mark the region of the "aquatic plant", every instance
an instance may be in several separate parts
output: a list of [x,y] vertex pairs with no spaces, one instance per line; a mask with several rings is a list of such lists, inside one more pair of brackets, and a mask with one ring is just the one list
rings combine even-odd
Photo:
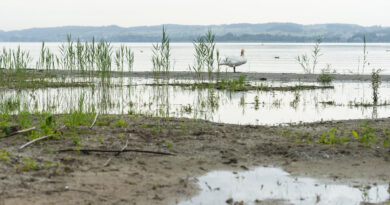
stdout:
[[[210,28],[205,35],[200,37],[196,39],[193,43],[195,50],[195,55],[194,53],[195,60],[194,65],[189,67],[189,71],[194,71],[197,77],[198,81],[204,79],[201,79],[201,72],[204,72],[207,68],[208,77],[209,81],[213,81],[213,73],[216,68],[217,74],[217,81],[220,76],[220,53],[216,48],[215,35]],[[217,66],[215,69],[215,62],[217,62]]]
[[378,101],[378,97],[379,93],[378,89],[381,82],[379,74],[381,71],[381,69],[375,70],[374,68],[371,75],[371,84],[373,92],[373,104],[376,105],[377,105]]
[[110,43],[106,41],[102,40],[97,44],[96,57],[96,62],[97,70],[101,72],[102,76],[109,76],[111,71],[112,63],[112,55],[113,49],[111,43]]
[[153,72],[154,76],[156,79],[164,76],[165,77],[169,79],[169,72],[172,68],[171,61],[171,55],[170,40],[166,33],[165,25],[164,27],[163,25],[162,32],[162,38],[161,43],[153,44],[152,52],[153,52],[152,60],[153,68]]
[[124,68],[125,57],[126,51],[126,47],[123,45],[121,45],[119,49],[117,49],[115,53],[115,57],[114,59],[117,69],[117,71],[119,71],[123,72]]
[[42,42],[42,44],[39,58],[36,64],[36,69],[39,69],[49,71],[54,70],[56,65],[56,56],[48,49],[50,48],[45,47],[45,42]]
[[328,84],[332,82],[334,78],[334,77],[331,73],[331,65],[329,64],[327,64],[327,67],[323,69],[321,69],[321,74],[319,74],[317,78],[317,82],[324,84]]
[[315,70],[317,65],[319,61],[318,58],[322,55],[320,47],[321,42],[322,44],[322,39],[320,36],[313,47],[312,53],[310,58],[307,54],[303,54],[301,55],[296,57],[296,59],[303,69],[304,71],[304,73],[310,74],[315,73]]
[[369,65],[369,63],[367,59],[368,53],[366,43],[366,37],[364,34],[363,39],[363,60],[362,69],[362,73],[364,73],[364,68],[365,70],[366,65]]
[[128,67],[128,71],[131,72],[133,71],[134,57],[134,53],[130,48],[126,48],[125,53],[125,55]]
[[29,51],[25,51],[21,49],[19,44],[16,50],[11,49],[7,50],[8,49],[3,48],[3,50],[0,54],[0,70],[16,71],[17,72],[24,71],[26,70],[33,59],[30,55]]

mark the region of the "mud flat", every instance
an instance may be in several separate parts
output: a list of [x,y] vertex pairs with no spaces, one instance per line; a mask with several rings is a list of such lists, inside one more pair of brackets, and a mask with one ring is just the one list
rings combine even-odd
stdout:
[[[282,126],[245,126],[216,123],[198,120],[171,118],[157,118],[129,115],[107,115],[98,117],[94,127],[80,126],[76,128],[80,142],[77,147],[69,134],[71,128],[66,127],[58,137],[40,141],[23,149],[18,148],[29,141],[22,135],[6,138],[0,137],[0,204],[175,204],[197,195],[199,188],[194,177],[200,176],[214,170],[241,171],[263,166],[269,166],[282,168],[293,176],[314,177],[332,183],[341,183],[364,187],[390,183],[390,147],[386,145],[390,132],[386,131],[390,123],[390,119],[334,121]],[[170,153],[171,156],[158,154],[126,152],[120,153],[100,153],[79,151],[84,149],[119,150],[124,148]],[[58,124],[69,116],[55,115]],[[362,137],[369,133],[373,140],[366,143]],[[68,152],[56,152],[67,148],[75,150]],[[331,133],[337,138],[330,143]],[[359,136],[353,135],[354,130]]]

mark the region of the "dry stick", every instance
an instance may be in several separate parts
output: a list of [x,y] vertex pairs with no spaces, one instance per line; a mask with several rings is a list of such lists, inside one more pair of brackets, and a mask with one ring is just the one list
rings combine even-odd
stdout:
[[[19,148],[21,150],[30,145],[38,141],[54,136],[51,133],[51,135],[43,136],[33,140],[23,145]],[[64,125],[54,131],[54,133],[55,133],[65,128],[66,126]]]
[[35,130],[36,130],[36,127],[31,127],[33,128],[29,128],[24,130],[20,130],[12,133],[3,137],[4,138],[6,138],[11,137],[16,135],[21,134]]
[[49,135],[37,138],[23,145],[18,149],[21,150],[30,145],[38,141],[48,138],[54,136],[52,135],[53,134]]
[[[123,150],[127,148],[128,144],[128,140],[127,140],[125,145],[121,150],[121,151],[116,154],[115,155],[115,156],[119,156],[123,151]],[[112,159],[112,157],[110,158],[104,163],[103,167],[104,167],[108,166]]]
[[114,155],[117,156],[118,156],[127,148],[128,144],[128,140],[127,140],[125,145],[121,150],[121,151]]
[[83,149],[73,148],[71,149],[63,149],[55,151],[57,152],[79,152],[86,153],[93,152],[110,153],[127,152],[148,153],[151,154],[163,155],[167,155],[174,156],[176,155],[172,153],[163,152],[149,151],[145,150],[133,149],[115,150],[108,150],[90,149]]
[[99,113],[97,113],[92,124],[89,128],[92,129],[92,128],[96,122],[97,120],[97,116],[98,118]]

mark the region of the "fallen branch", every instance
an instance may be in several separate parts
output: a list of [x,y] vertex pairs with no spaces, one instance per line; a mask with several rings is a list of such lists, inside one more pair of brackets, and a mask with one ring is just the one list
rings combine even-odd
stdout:
[[[38,141],[54,136],[53,135],[52,133],[51,135],[43,136],[35,139],[23,145],[19,148],[21,150],[30,145]],[[54,133],[58,133],[56,132],[60,131],[66,127],[64,124],[63,126],[62,126],[54,131]]]
[[92,128],[95,124],[97,120],[99,114],[97,113],[95,117],[93,122],[89,128],[92,129]]
[[26,133],[31,131],[36,130],[36,127],[31,127],[33,128],[29,128],[24,130],[20,130],[9,134],[3,137],[4,138],[6,138],[21,134]]
[[30,145],[38,141],[48,138],[54,136],[52,135],[48,135],[46,136],[40,137],[33,140],[25,144],[20,147],[19,146],[19,150],[21,150]]
[[109,153],[133,152],[140,153],[144,153],[162,155],[166,155],[175,156],[175,154],[171,153],[163,152],[149,151],[145,150],[133,149],[115,150],[108,150],[90,149],[83,149],[74,148],[70,149],[63,149],[55,151],[57,152],[81,152],[87,154],[91,152]]

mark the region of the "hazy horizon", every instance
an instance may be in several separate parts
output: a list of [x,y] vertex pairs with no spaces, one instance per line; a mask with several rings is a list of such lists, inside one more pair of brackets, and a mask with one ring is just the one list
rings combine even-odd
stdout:
[[373,27],[378,26],[386,28],[390,26],[376,25],[369,25],[367,26],[358,24],[346,23],[337,23],[339,22],[329,23],[309,24],[303,24],[292,22],[272,22],[256,23],[252,23],[240,22],[242,23],[222,24],[207,24],[203,25],[199,24],[173,24],[175,23],[169,24],[171,23],[165,24],[160,24],[146,25],[126,26],[122,26],[114,24],[106,25],[64,25],[58,26],[38,27],[30,27],[18,29],[8,30],[0,29],[1,30],[6,32],[11,31],[25,30],[32,29],[49,28],[70,27],[103,27],[116,26],[124,28],[141,27],[151,27],[155,26],[172,25],[193,26],[216,26],[242,24],[250,24],[254,25],[259,24],[279,24],[277,23],[284,24],[296,24],[305,26],[316,25],[336,24],[355,25],[365,27]]
[[217,1],[200,0],[193,2],[174,0],[169,1],[149,0],[138,2],[131,2],[124,0],[114,0],[108,3],[102,0],[85,0],[81,1],[75,0],[62,1],[42,0],[29,1],[25,0],[3,0],[0,9],[0,29],[5,31],[35,28],[70,26],[102,26],[117,25],[121,27],[148,26],[167,24],[194,25],[212,25],[246,23],[256,24],[261,23],[286,22],[306,25],[334,23],[347,24],[355,24],[363,26],[390,26],[390,12],[387,11],[390,6],[390,0],[375,0],[360,2],[353,0],[331,0],[327,1],[313,0],[301,0],[291,1],[275,0],[271,2],[264,0],[247,0],[235,1],[231,0]]

